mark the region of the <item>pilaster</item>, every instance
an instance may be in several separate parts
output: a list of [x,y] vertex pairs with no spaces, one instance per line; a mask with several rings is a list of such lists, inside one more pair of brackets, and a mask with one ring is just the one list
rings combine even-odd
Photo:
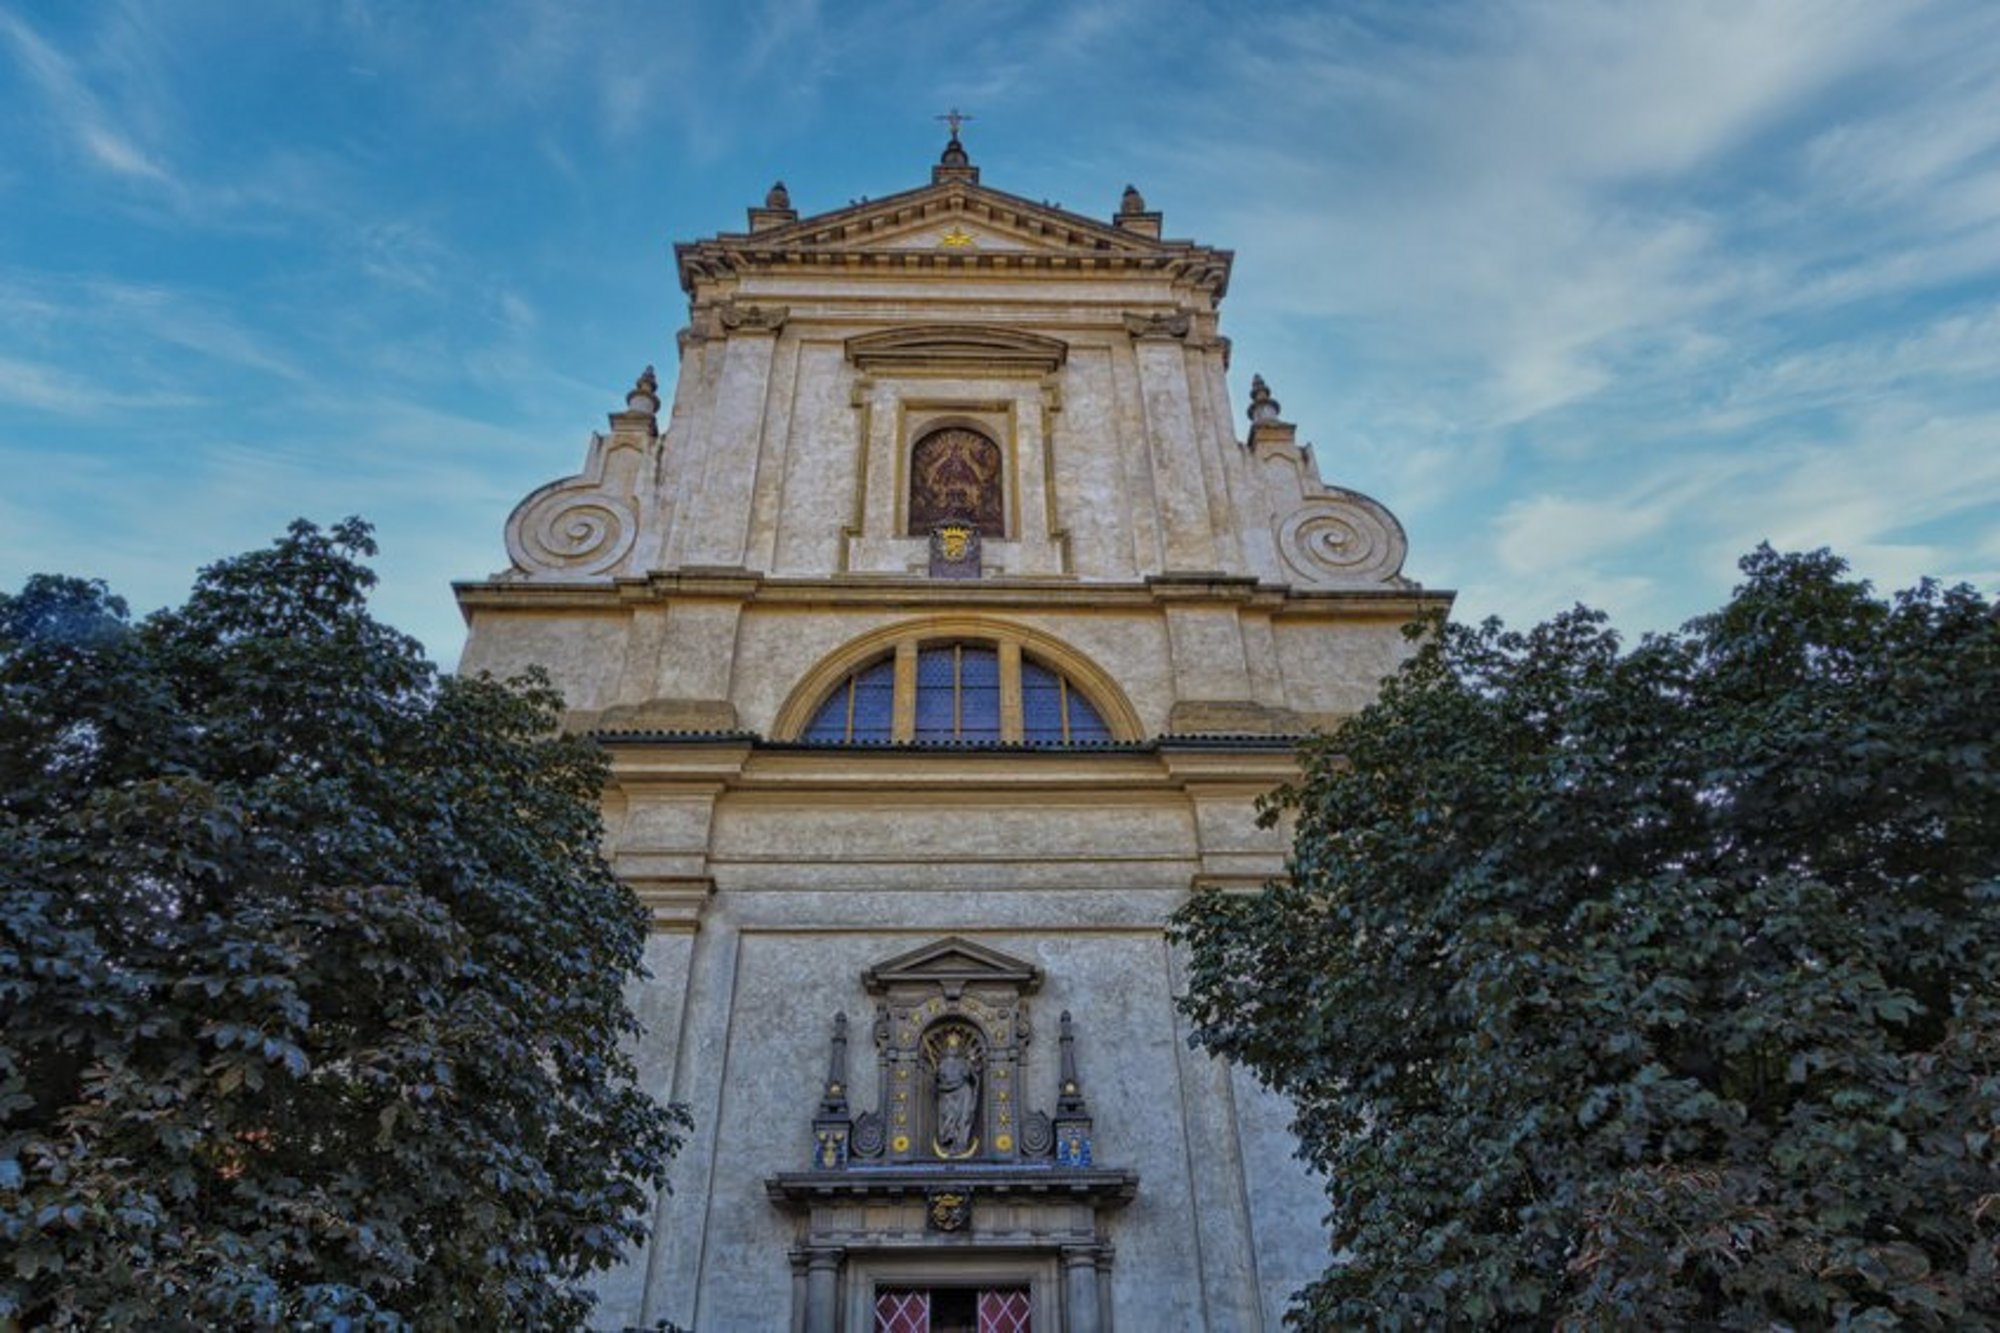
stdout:
[[1161,530],[1165,572],[1215,571],[1221,566],[1206,495],[1184,353],[1173,322],[1154,320],[1134,334],[1147,443]]
[[689,528],[684,560],[691,565],[739,567],[746,561],[754,491],[763,447],[771,374],[777,338],[788,312],[781,308],[731,304],[721,308],[719,319],[728,333],[701,462],[701,482],[681,518]]

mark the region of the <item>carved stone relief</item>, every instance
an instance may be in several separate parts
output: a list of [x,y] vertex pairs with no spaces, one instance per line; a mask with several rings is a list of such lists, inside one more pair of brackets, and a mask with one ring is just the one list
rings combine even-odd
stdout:
[[1276,531],[1278,549],[1285,562],[1306,584],[1379,584],[1396,581],[1408,546],[1397,520],[1377,503],[1357,493],[1330,488],[1325,495],[1308,498],[1281,520]]
[[737,301],[727,301],[717,305],[716,314],[723,329],[733,333],[740,332],[777,334],[789,318],[789,306],[759,305]]
[[529,494],[511,513],[504,533],[515,577],[592,577],[611,572],[632,552],[640,529],[638,483],[659,440],[657,381],[649,365],[628,394],[626,411],[611,415],[612,434],[593,434],[582,473],[544,486]]
[[1040,985],[1039,969],[964,939],[948,938],[869,969],[866,988],[879,1000],[871,1030],[877,1062],[876,1105],[858,1114],[851,1113],[848,1089],[848,1019],[836,1014],[824,1092],[813,1125],[813,1168],[824,1171],[876,1164],[887,1166],[961,1162],[1018,1163],[1038,1160],[1076,1168],[1092,1166],[1092,1127],[1077,1069],[1073,1021],[1066,1011],[1061,1020],[1061,1078],[1054,1117],[1028,1104],[1023,1082],[1024,1056],[1034,1034],[1026,998]]

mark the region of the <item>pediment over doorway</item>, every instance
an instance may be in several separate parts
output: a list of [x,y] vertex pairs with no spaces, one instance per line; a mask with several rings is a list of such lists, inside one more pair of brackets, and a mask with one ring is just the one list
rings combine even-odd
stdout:
[[1033,993],[1041,985],[1042,973],[1038,967],[1002,952],[957,936],[949,936],[893,957],[866,970],[862,977],[869,994],[878,994],[908,984],[936,984],[952,995],[967,985],[1003,987],[1021,994]]

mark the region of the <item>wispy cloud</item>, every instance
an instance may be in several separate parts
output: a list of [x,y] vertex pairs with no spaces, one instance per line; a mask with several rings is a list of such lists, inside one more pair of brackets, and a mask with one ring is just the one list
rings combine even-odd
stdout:
[[60,366],[0,356],[0,401],[39,411],[70,416],[99,416],[107,413],[187,405],[198,400],[190,396],[163,392],[135,393],[121,389],[115,380],[104,377],[86,377]]
[[87,83],[72,60],[63,55],[18,15],[0,11],[0,30],[19,65],[42,94],[44,108],[58,131],[69,139],[85,162],[105,171],[137,181],[177,188],[178,183],[156,154],[145,149],[127,126],[118,123],[98,94]]

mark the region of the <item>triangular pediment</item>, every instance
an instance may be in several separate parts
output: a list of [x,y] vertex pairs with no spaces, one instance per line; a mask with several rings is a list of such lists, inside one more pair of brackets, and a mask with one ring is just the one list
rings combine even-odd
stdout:
[[905,983],[935,983],[954,988],[968,984],[990,984],[1031,992],[1040,985],[1041,969],[1020,959],[954,935],[900,954],[866,970],[863,978],[870,992],[878,992]]
[[[778,248],[903,250],[925,246],[1055,252],[1082,250],[1153,253],[1185,247],[1185,243],[1167,242],[1131,233],[1095,219],[977,185],[949,181],[810,217],[757,235],[755,241]],[[971,244],[953,244],[962,236]]]
[[1055,266],[1079,272],[1172,266],[1219,292],[1226,284],[1231,255],[1183,240],[1166,240],[969,182],[947,181],[745,233],[731,233],[675,246],[682,284],[691,293],[699,279],[773,269],[791,272],[822,265],[852,272],[856,266],[901,269],[913,262],[961,267]]

